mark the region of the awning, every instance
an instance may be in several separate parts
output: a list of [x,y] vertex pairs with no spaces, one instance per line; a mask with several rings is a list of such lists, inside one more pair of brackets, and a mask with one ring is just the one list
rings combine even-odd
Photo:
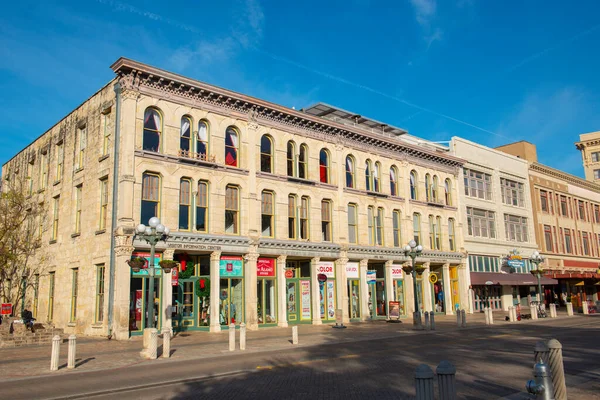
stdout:
[[[494,285],[527,286],[532,285],[537,285],[537,277],[529,273],[516,273],[510,274],[478,272],[470,272],[471,280],[471,285],[485,285],[490,283]],[[558,280],[542,277],[540,281],[542,285],[554,285],[558,284]]]

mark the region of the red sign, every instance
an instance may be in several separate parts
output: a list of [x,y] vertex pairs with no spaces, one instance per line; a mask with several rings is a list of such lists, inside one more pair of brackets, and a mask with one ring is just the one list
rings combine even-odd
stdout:
[[285,271],[285,277],[289,279],[290,279],[294,277],[294,271],[293,269],[289,269]]
[[172,286],[177,286],[178,284],[178,267],[177,269],[176,267],[172,269]]
[[323,282],[327,281],[327,275],[323,274],[319,274],[318,273],[317,278],[319,282]]
[[257,261],[257,276],[262,277],[275,277],[275,259],[269,258],[259,258]]
[[8,315],[12,314],[12,304],[8,303],[2,303],[1,308],[1,314],[4,315]]

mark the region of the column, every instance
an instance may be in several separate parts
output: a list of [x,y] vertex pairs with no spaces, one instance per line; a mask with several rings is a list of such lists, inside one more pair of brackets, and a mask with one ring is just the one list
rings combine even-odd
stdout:
[[244,275],[245,283],[245,311],[246,325],[248,330],[258,330],[257,299],[257,261],[259,254],[255,252],[246,254],[244,257],[245,265],[245,271]]
[[431,263],[427,262],[423,264],[424,270],[422,274],[423,299],[423,312],[428,311],[433,311],[431,297],[432,296],[431,289],[431,285],[429,281],[430,271],[430,264]]
[[[115,124],[120,124],[120,148],[119,150],[120,168],[118,172],[118,181],[119,185],[118,192],[118,221],[133,225],[136,220],[134,213],[136,209],[134,202],[135,173],[134,156],[136,132],[136,128],[137,102],[140,94],[134,90],[128,90],[124,87],[121,91],[121,121],[115,121]],[[147,225],[148,221],[141,221],[143,223]],[[111,135],[111,140],[115,139]]]
[[360,275],[361,309],[361,320],[364,321],[368,320],[370,315],[371,309],[370,311],[368,303],[369,295],[369,287],[367,283],[367,279],[366,275],[368,267],[369,259],[364,259],[359,262]]
[[277,296],[278,302],[277,306],[278,318],[278,327],[288,327],[287,316],[287,289],[285,273],[287,255],[282,255],[277,258],[277,269],[276,273],[277,285]]
[[[168,273],[163,273],[161,270],[162,278],[162,318],[161,323],[162,329],[169,329],[170,333],[173,334],[172,325],[172,288],[172,272]],[[174,255],[174,249],[167,249],[163,251],[163,260],[172,260]]]
[[219,272],[221,252],[216,251],[211,253],[210,258],[210,278],[211,282],[210,291],[210,304],[209,308],[210,316],[210,332],[220,332],[221,328],[219,318],[220,313],[219,300],[220,270]]
[[389,306],[389,302],[393,300],[394,296],[393,291],[394,291],[393,287],[392,270],[393,260],[385,261],[385,299],[387,303],[386,307],[387,311],[387,316],[389,319],[389,312],[390,314]]
[[454,306],[452,303],[452,292],[450,276],[449,265],[448,263],[442,265],[442,273],[444,296],[445,311],[446,315],[454,315]]
[[[469,271],[467,267],[466,263],[461,263],[458,267],[458,277],[459,295],[460,309],[467,309],[469,305],[469,296],[470,278]],[[470,313],[472,313],[474,308],[470,308]]]
[[342,323],[349,323],[349,297],[347,280],[346,271],[346,266],[348,262],[348,258],[343,257],[336,260],[335,263],[336,290],[337,294],[336,303],[336,309],[341,309],[343,317]]
[[316,257],[311,259],[311,285],[312,307],[312,321],[313,325],[318,325],[322,324],[320,309],[320,298],[319,283],[317,279],[317,269],[320,258]]
[[[114,295],[113,306],[113,320],[112,327],[108,328],[112,331],[110,332],[116,340],[125,340],[129,339],[130,295],[131,269],[126,262],[130,259],[134,248],[131,244],[132,242],[132,236],[120,235],[115,238],[117,245],[115,248],[115,268],[114,287],[111,289],[107,283],[108,290],[112,290]],[[116,235],[118,235],[123,228],[118,228]],[[108,282],[108,277],[106,277],[104,282]]]
[[[405,304],[405,308],[406,316],[411,316],[415,312],[414,305],[414,299],[416,295],[414,291],[414,285],[413,280],[412,273],[405,273],[403,274],[404,278]],[[403,263],[403,267],[409,267],[412,265],[410,261]]]

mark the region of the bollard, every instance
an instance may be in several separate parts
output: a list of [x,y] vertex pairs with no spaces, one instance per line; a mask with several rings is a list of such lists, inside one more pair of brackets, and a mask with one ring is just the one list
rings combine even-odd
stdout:
[[432,313],[430,316],[430,328],[431,330],[435,330],[435,316],[434,318],[435,313]]
[[67,368],[70,369],[74,369],[75,367],[76,351],[76,336],[73,334],[69,336],[68,341],[68,363]]
[[454,365],[448,361],[440,361],[440,363],[436,369],[436,372],[438,380],[439,400],[456,400],[457,397],[456,392],[456,383],[455,379],[456,373],[456,369]]
[[517,314],[517,307],[513,307],[513,311],[512,309],[513,315],[513,321],[516,322],[518,321]]
[[293,326],[292,329],[292,344],[297,345],[298,343],[298,326]]
[[422,364],[416,368],[415,374],[415,378],[416,400],[434,400],[434,378],[433,380],[434,374],[431,368],[428,365]]
[[492,325],[494,324],[493,315],[493,310],[490,308],[488,308],[488,312],[489,324]]
[[430,323],[429,321],[430,317],[430,313],[426,311],[424,314],[424,318],[425,330],[430,330]]
[[464,329],[465,328],[467,327],[466,312],[464,309],[460,311],[461,315],[461,325]]
[[534,369],[534,380],[529,380],[526,384],[526,388],[528,393],[535,394],[537,399],[548,400],[554,400],[554,390],[551,377],[550,375],[550,371],[547,365],[541,361],[535,364]]
[[550,304],[550,317],[553,318],[557,318],[557,312],[556,308],[557,308],[556,304]]
[[586,301],[582,301],[582,311],[584,315],[589,315],[589,311],[588,302]]
[[567,315],[569,316],[573,316],[573,304],[571,302],[567,302],[566,305],[567,311]]
[[59,335],[55,335],[52,340],[52,344],[51,363],[50,370],[53,371],[57,371],[58,369],[59,360],[60,348],[61,337]]
[[418,311],[414,311],[416,312],[413,312],[413,330],[423,330],[421,315],[422,314]]
[[513,306],[509,306],[508,308],[509,318],[509,322],[514,322],[515,320],[513,316],[513,311],[514,307]]
[[549,349],[547,345],[544,341],[539,341],[535,343],[534,352],[534,364],[538,363],[539,361],[543,361],[544,363],[548,363]]
[[457,327],[461,328],[461,314],[460,309],[457,309],[456,312],[456,319]]
[[163,336],[163,348],[162,357],[165,358],[169,358],[170,356],[170,343],[171,337],[169,328],[164,328],[162,332]]
[[245,350],[246,348],[246,325],[245,323],[241,323],[240,326],[240,333],[239,337],[240,345],[240,350]]
[[530,306],[531,318],[533,320],[537,320],[538,318],[538,313],[537,306]]
[[150,334],[149,339],[147,354],[149,359],[153,359],[153,360],[157,358],[158,342],[158,330],[155,328],[151,328],[149,334]]
[[229,351],[234,351],[235,349],[235,324],[233,323],[232,322],[229,326]]
[[548,340],[547,346],[549,350],[548,360],[548,364],[550,368],[554,390],[554,396],[556,400],[567,400],[567,394],[562,352],[562,346],[560,342],[555,339]]

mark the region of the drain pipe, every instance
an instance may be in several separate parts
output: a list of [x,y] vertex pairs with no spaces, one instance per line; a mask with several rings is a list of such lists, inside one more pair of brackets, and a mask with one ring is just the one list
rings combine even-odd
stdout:
[[109,266],[109,284],[108,307],[108,329],[107,336],[109,340],[112,338],[114,314],[113,310],[114,296],[115,272],[115,249],[116,241],[115,232],[117,225],[117,211],[118,177],[119,155],[120,133],[121,96],[121,84],[117,81],[114,86],[114,90],[116,95],[115,106],[115,131],[114,138],[115,142],[113,160],[114,160],[113,171],[113,183],[112,206],[111,231],[110,259]]

